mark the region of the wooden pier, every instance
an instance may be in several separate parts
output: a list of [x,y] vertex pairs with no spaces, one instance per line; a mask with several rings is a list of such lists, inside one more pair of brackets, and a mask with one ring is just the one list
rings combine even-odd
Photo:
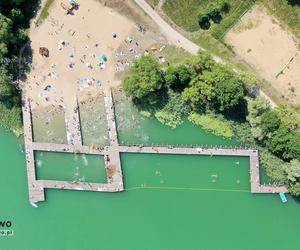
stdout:
[[[285,186],[260,185],[259,157],[259,152],[255,149],[238,149],[218,148],[194,147],[152,146],[154,147],[139,145],[119,145],[117,129],[115,120],[114,105],[111,89],[107,89],[104,96],[110,144],[109,146],[98,147],[82,145],[80,122],[80,116],[78,107],[77,99],[75,103],[77,106],[72,108],[74,116],[66,118],[66,122],[73,121],[65,125],[72,135],[72,143],[64,144],[42,143],[34,142],[33,138],[30,100],[23,97],[23,103],[22,108],[23,112],[24,132],[26,152],[26,158],[28,181],[29,199],[31,203],[36,203],[45,200],[44,191],[45,188],[72,190],[78,190],[104,192],[119,192],[124,190],[123,180],[120,156],[121,153],[169,154],[194,155],[244,156],[249,157],[250,165],[250,185],[252,193],[270,193],[289,192]],[[79,154],[89,154],[98,155],[104,157],[107,177],[107,183],[97,183],[75,182],[44,180],[37,180],[36,174],[34,154],[35,151],[57,152]]]
[[194,147],[171,147],[173,146],[165,147],[160,147],[130,146],[119,146],[119,151],[122,153],[139,153],[162,154],[166,154],[189,155],[198,155],[221,156],[244,156],[249,157],[250,161],[250,177],[251,193],[271,193],[288,192],[287,188],[284,186],[260,185],[259,159],[259,154],[258,150],[254,149],[234,149],[216,148]]
[[[68,144],[77,145],[82,145],[81,125],[80,121],[80,117],[78,103],[77,97],[75,97],[74,101],[66,107],[65,108],[65,120]],[[69,112],[66,111],[67,108]]]

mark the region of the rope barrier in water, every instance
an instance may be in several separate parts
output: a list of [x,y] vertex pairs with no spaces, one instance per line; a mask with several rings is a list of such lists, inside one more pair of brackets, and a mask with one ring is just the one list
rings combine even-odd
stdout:
[[223,192],[240,192],[249,193],[249,190],[230,189],[210,189],[206,188],[188,187],[166,187],[145,186],[141,187],[134,187],[125,189],[125,191],[129,191],[145,189],[150,189],[167,190],[180,190],[197,191],[206,191]]

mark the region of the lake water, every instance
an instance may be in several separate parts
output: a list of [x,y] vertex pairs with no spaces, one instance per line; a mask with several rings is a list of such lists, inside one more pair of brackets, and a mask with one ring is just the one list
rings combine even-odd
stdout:
[[[113,250],[177,250],[188,249],[227,250],[294,250],[299,249],[300,221],[300,204],[289,196],[288,204],[282,204],[278,195],[254,195],[250,193],[248,159],[244,157],[190,156],[127,154],[121,156],[126,192],[112,194],[59,190],[46,190],[46,201],[39,204],[39,208],[32,207],[28,202],[27,179],[25,168],[25,157],[19,140],[9,133],[0,129],[0,195],[1,199],[0,214],[0,221],[9,220],[13,222],[14,237],[0,237],[0,250],[92,250],[98,249]],[[239,144],[234,141],[228,141],[208,134],[186,122],[179,129],[172,130],[150,119],[144,119],[137,127],[121,130],[120,140],[141,143],[210,144]],[[99,173],[100,182],[103,176],[101,171],[102,159],[79,155],[77,159],[74,155],[52,154],[38,153],[39,177],[56,179],[67,178],[72,179],[78,170],[78,176],[97,181],[95,174]]]

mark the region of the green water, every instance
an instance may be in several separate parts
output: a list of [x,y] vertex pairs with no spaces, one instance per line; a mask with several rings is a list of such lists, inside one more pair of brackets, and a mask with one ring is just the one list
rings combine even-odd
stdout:
[[[121,158],[125,181],[126,192],[113,194],[57,190],[47,190],[46,195],[46,202],[40,203],[37,209],[28,204],[27,180],[25,168],[25,157],[21,150],[18,140],[10,134],[0,129],[0,195],[1,199],[0,220],[12,220],[15,235],[11,237],[0,237],[0,250],[91,250],[101,249],[112,250],[179,250],[186,249],[229,250],[299,250],[300,218],[300,204],[289,196],[288,204],[282,204],[277,195],[253,195],[249,191],[248,159],[243,157],[191,156],[122,154]],[[166,129],[152,120],[144,120],[145,127],[141,126],[138,131],[148,136],[147,142],[164,143],[188,143],[203,144],[216,143],[225,144],[225,140],[207,135],[203,138],[203,132],[188,124],[174,130]],[[62,162],[70,167],[74,162],[73,154],[68,160],[64,155],[57,154],[53,156],[43,155],[42,169],[52,168],[56,172]],[[126,135],[124,130],[122,137],[134,141],[133,135]],[[54,173],[48,170],[44,174],[49,176]],[[90,160],[99,166],[98,160]],[[85,162],[79,158],[80,165]],[[65,175],[65,169],[59,174]],[[74,173],[72,169],[70,176],[72,178]],[[54,175],[55,179],[61,175]]]
[[104,103],[104,99],[103,95],[99,95],[99,96],[85,100],[79,101],[80,120],[81,124],[82,136],[83,144],[86,145],[97,145],[95,146],[109,145],[108,134],[108,130],[106,117],[106,113]]
[[152,144],[165,145],[167,144],[188,146],[193,145],[200,145],[209,146],[213,145],[226,146],[240,146],[239,142],[235,140],[225,140],[224,138],[215,136],[204,131],[191,123],[185,118],[183,124],[174,129],[170,129],[169,127],[163,125],[153,118],[148,118],[142,117],[121,92],[114,91],[114,95],[116,118],[118,129],[118,138],[120,143],[125,144],[133,144],[138,143],[147,145]]
[[57,107],[47,107],[49,108],[34,110],[32,112],[33,132],[34,142],[43,142],[63,144],[67,144],[67,137],[65,123],[64,115],[64,111]]
[[107,181],[104,160],[103,156],[88,155],[82,154],[69,154],[65,153],[45,152],[36,152],[35,155],[37,175],[37,179],[44,180],[76,181],[98,183],[106,183]]

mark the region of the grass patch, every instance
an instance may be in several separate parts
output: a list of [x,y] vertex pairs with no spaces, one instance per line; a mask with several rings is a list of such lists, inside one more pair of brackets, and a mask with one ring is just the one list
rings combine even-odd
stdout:
[[232,6],[230,11],[228,15],[224,15],[224,19],[223,17],[221,24],[213,25],[211,29],[211,33],[213,37],[219,40],[223,39],[223,38],[228,31],[239,21],[241,17],[251,9],[255,2],[254,0],[251,0],[247,1],[230,1],[232,2]]
[[45,5],[42,10],[37,20],[37,24],[39,25],[43,23],[43,22],[49,15],[49,11],[55,0],[47,0],[47,3],[46,1]]
[[150,6],[154,8],[155,7],[156,7],[159,2],[159,0],[146,0],[146,1]]
[[[180,0],[167,0],[163,6],[163,10],[171,19],[175,23],[180,27],[189,32],[193,32],[197,31],[201,28],[198,23],[198,14],[200,9],[206,8],[211,1],[209,0],[188,0],[184,1]],[[211,28],[206,32],[210,34],[217,39],[222,39],[228,30],[239,20],[241,16],[245,13],[251,8],[255,1],[253,0],[246,1],[236,0],[230,0],[231,9],[228,14],[223,15],[223,18],[220,24],[212,24]]]
[[[209,52],[218,56],[232,64],[237,68],[241,70],[248,71],[249,69],[248,65],[234,54],[231,48],[222,41],[217,39],[211,35],[212,30],[206,31],[201,29],[197,21],[197,15],[199,9],[192,8],[191,6],[206,6],[204,5],[210,1],[202,0],[192,0],[178,1],[180,0],[169,1],[167,0],[162,7],[162,13],[160,13],[167,22],[176,29],[187,38]],[[192,29],[188,28],[188,24],[192,24],[196,28]],[[182,10],[177,10],[180,5]],[[180,21],[179,24],[176,20]],[[193,19],[191,17],[194,15]]]
[[173,45],[168,45],[160,54],[166,58],[166,62],[161,65],[163,66],[167,66],[168,64],[175,65],[181,64],[186,61],[186,59],[190,57],[191,55],[190,53],[181,48],[179,48]]
[[263,4],[269,11],[272,15],[273,15],[289,28],[296,36],[299,40],[300,38],[300,6],[292,6],[288,4],[287,0],[260,0]]
[[209,4],[210,0],[184,0],[186,1],[178,0],[166,0],[162,8],[166,15],[170,17],[172,21],[182,28],[186,31],[192,32],[196,31],[200,29],[197,16],[200,9],[200,8],[204,8]]

